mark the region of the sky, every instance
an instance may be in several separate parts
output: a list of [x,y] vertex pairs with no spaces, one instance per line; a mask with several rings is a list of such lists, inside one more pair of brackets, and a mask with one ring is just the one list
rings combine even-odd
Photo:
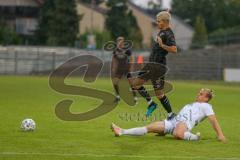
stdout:
[[[138,5],[145,7],[146,7],[148,3],[150,0],[131,0]],[[171,0],[163,0],[163,8],[172,8],[170,7],[171,5]],[[160,0],[153,0],[154,2],[158,2]]]

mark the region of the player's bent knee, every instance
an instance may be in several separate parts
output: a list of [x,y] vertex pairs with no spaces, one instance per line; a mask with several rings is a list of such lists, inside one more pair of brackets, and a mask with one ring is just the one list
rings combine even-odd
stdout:
[[133,78],[135,79],[130,79],[130,81],[131,85],[137,88],[139,88],[146,82],[142,79],[138,78]]
[[131,85],[134,90],[139,90],[137,89],[141,88],[141,85],[133,84],[131,84]]
[[173,132],[173,136],[177,139],[184,139],[184,134],[187,130],[187,127],[185,123],[178,123],[176,127]]
[[180,132],[174,132],[173,135],[175,138],[180,140],[184,139],[184,133]]
[[165,94],[163,94],[165,93],[160,90],[155,90],[156,97],[159,99],[162,99],[160,98],[164,97]]
[[160,94],[162,95],[157,95],[158,100],[159,99],[162,99],[164,96],[164,94]]
[[133,90],[137,90],[141,87],[136,86],[132,86]]

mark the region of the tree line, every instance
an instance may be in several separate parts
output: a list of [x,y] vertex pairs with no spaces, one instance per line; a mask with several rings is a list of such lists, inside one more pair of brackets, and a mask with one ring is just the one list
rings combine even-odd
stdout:
[[[108,8],[106,15],[105,30],[101,31],[96,30],[92,31],[88,30],[85,34],[79,35],[79,23],[84,15],[78,15],[76,8],[76,0],[46,0],[44,4],[41,6],[39,14],[39,25],[33,37],[28,37],[28,43],[36,45],[63,46],[76,46],[76,42],[81,42],[81,44],[86,46],[87,40],[87,35],[92,34],[96,35],[97,48],[101,48],[103,42],[116,39],[119,36],[123,36],[134,41],[135,46],[138,48],[142,48],[142,39],[143,37],[136,19],[131,10],[128,9],[127,0],[108,0],[106,4]],[[236,35],[240,34],[240,0],[173,0],[171,13],[178,16],[191,26],[194,28],[195,33],[192,42],[192,48],[201,48],[208,44],[222,44],[213,40],[216,39],[224,40],[230,43],[237,40],[226,39],[227,36]],[[9,30],[3,18],[1,16],[0,23],[0,44],[23,44],[24,40],[13,31]],[[105,0],[78,0],[79,2],[91,4],[93,1],[95,5],[100,4]],[[159,10],[157,7],[151,9],[155,13]]]
[[[208,44],[217,44],[221,45],[224,43],[239,43],[240,41],[240,0],[173,0],[172,9],[173,14],[178,16],[190,25],[194,27],[195,32],[192,43],[192,48],[201,48]],[[231,37],[238,36],[238,39]]]

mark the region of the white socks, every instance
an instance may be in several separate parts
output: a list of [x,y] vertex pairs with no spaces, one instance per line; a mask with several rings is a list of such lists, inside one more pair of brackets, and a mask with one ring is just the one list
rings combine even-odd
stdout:
[[138,101],[138,98],[136,97],[133,98],[135,99],[133,100]]
[[174,112],[170,112],[169,114],[168,112],[168,117],[171,117],[173,113]]
[[141,127],[137,128],[125,129],[122,129],[121,133],[123,134],[121,135],[130,135],[141,136],[146,134],[147,132],[147,128],[145,127]]
[[[122,129],[121,128],[121,133],[119,134],[124,135],[140,136],[141,136],[146,134],[148,131],[146,127],[138,127],[138,128]],[[192,134],[192,133],[188,131],[184,133],[184,140],[192,141],[196,141],[200,139],[200,133]]]
[[184,140],[193,141],[199,140],[200,138],[200,133],[195,134],[197,135],[190,133],[192,132],[188,132],[188,131],[184,133]]

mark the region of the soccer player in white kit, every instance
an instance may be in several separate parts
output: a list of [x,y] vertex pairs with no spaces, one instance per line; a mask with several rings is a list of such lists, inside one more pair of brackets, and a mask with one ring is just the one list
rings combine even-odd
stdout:
[[146,134],[147,133],[157,133],[163,136],[167,134],[172,134],[176,139],[185,140],[191,140],[191,141],[200,139],[200,134],[199,132],[195,134],[191,133],[192,128],[202,121],[206,118],[208,118],[208,119],[211,124],[217,135],[218,140],[225,142],[226,140],[219,124],[213,110],[211,105],[208,102],[212,99],[213,95],[213,94],[212,90],[208,89],[201,89],[197,95],[196,100],[196,101],[190,104],[185,105],[182,109],[178,114],[177,116],[170,120],[164,119],[166,120],[162,121],[154,122],[146,126],[142,127],[127,129],[123,129],[112,123],[111,128],[115,135],[115,136],[130,135],[141,136]]

